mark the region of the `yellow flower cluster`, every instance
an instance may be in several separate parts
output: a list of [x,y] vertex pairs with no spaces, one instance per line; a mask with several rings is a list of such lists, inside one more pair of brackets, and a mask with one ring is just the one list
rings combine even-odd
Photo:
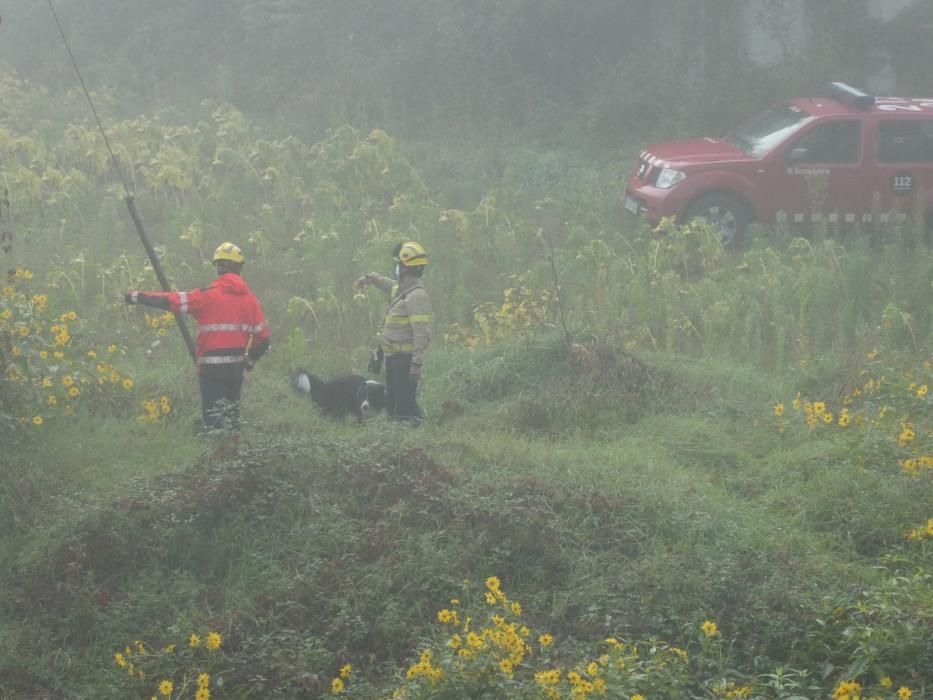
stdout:
[[124,389],[129,390],[133,388],[133,381],[127,377],[123,376],[110,364],[103,362],[97,362],[96,369],[98,374],[97,381],[97,385],[103,385],[108,382],[112,384],[120,383]]
[[707,638],[720,636],[717,624],[714,622],[707,620],[702,623],[701,630]]
[[148,327],[156,331],[157,335],[161,336],[165,335],[169,326],[174,322],[175,318],[173,313],[167,311],[158,316],[147,313],[144,316],[145,322]]
[[898,445],[901,447],[905,447],[915,440],[916,436],[916,433],[912,424],[907,421],[902,421],[901,430],[898,436]]
[[197,689],[195,695],[195,700],[210,700],[210,691],[209,687],[210,683],[210,675],[207,673],[202,673],[198,675],[197,684]]
[[334,694],[341,694],[345,689],[345,682],[349,677],[352,671],[352,665],[348,663],[341,667],[338,677],[333,678],[331,682],[331,692]]
[[920,475],[921,470],[929,469],[933,470],[933,454],[926,454],[915,457],[899,460],[898,464],[907,475],[915,478]]
[[833,693],[833,700],[860,700],[862,688],[861,684],[855,681],[842,681],[836,688]]
[[526,334],[545,325],[553,315],[555,300],[553,292],[548,289],[533,289],[521,285],[503,290],[503,304],[486,303],[479,306],[473,312],[473,327],[454,324],[449,328],[445,336],[447,340],[459,342],[469,347],[476,347],[482,344],[490,345],[497,341],[519,334]]
[[712,693],[718,698],[724,698],[728,699],[739,698],[745,699],[749,698],[751,691],[750,687],[744,685],[740,686],[731,681],[717,685],[712,688]]
[[152,399],[148,399],[140,402],[145,413],[137,418],[138,422],[143,423],[152,423],[156,422],[171,412],[172,408],[171,402],[168,396],[163,395],[158,400]]
[[[635,687],[652,685],[654,675],[664,674],[668,682],[676,677],[687,683],[688,652],[657,641],[652,641],[650,654],[642,659],[637,647],[611,637],[605,640],[603,653],[592,659],[585,659],[565,669],[552,665],[550,652],[555,640],[549,633],[535,632],[521,621],[522,606],[504,593],[498,576],[489,576],[478,601],[479,608],[459,608],[459,600],[451,600],[451,607],[440,609],[436,616],[447,638],[442,644],[422,651],[418,662],[408,667],[405,676],[410,684],[396,688],[390,697],[405,698],[412,690],[417,697],[425,691],[420,682],[429,681],[435,694],[447,697],[470,697],[480,684],[487,690],[492,687],[505,688],[527,688],[533,697],[579,700],[609,696],[627,698],[644,697],[634,692]],[[469,611],[475,611],[484,622],[475,622]],[[730,697],[745,698],[743,692],[736,689]]]
[[44,294],[33,294],[30,299],[31,302],[35,307],[36,312],[40,314],[45,312],[47,309],[48,300],[48,296]]
[[933,539],[933,518],[931,518],[927,521],[926,525],[910,530],[907,535],[907,539],[911,541],[920,541],[928,539]]
[[[51,305],[49,293],[28,289],[32,274],[21,268],[18,274],[10,274],[10,283],[2,288],[0,296],[0,328],[12,342],[10,353],[19,360],[15,363],[8,363],[0,380],[18,385],[14,391],[7,393],[14,403],[26,409],[19,417],[19,424],[41,428],[54,414],[74,416],[78,398],[88,394],[92,386],[104,387],[108,383],[121,383],[127,391],[133,387],[132,380],[123,376],[109,365],[98,361],[100,352],[92,348],[77,348],[81,340],[73,335],[74,322],[79,320],[79,314],[73,310],[56,313],[50,323],[43,317]],[[107,352],[116,352],[119,347],[111,342]],[[93,369],[94,363],[98,363],[96,377]]]
[[432,664],[432,653],[430,649],[424,649],[420,655],[419,662],[409,667],[406,674],[408,679],[416,679],[420,677],[424,677],[435,683],[442,679],[444,675],[443,669]]
[[[799,392],[790,404],[795,413],[801,413],[810,432],[822,425],[836,425],[842,429],[850,428],[875,431],[878,442],[886,442],[900,450],[910,450],[913,454],[901,457],[896,461],[905,475],[916,479],[933,471],[933,455],[929,452],[931,434],[930,430],[928,392],[933,380],[933,362],[925,359],[921,369],[912,368],[900,370],[900,380],[892,381],[883,376],[879,378],[870,375],[870,369],[861,370],[863,381],[842,398],[840,409],[835,417],[824,401],[803,401]],[[780,418],[785,414],[784,402],[772,405],[779,432],[783,432],[791,424]],[[926,527],[919,527],[908,534],[909,539],[925,539]],[[892,415],[891,406],[896,406],[900,415],[896,418]],[[878,350],[869,354],[869,360],[878,358]]]
[[55,346],[60,347],[64,347],[70,344],[72,339],[70,333],[67,323],[56,324],[50,325],[49,330],[53,335]]
[[[172,643],[167,645],[159,651],[150,650],[142,641],[137,640],[113,655],[115,664],[126,671],[130,677],[143,682],[147,681],[147,674],[142,670],[143,666],[152,667],[154,677],[157,671],[162,678],[155,687],[153,692],[164,697],[170,697],[176,689],[176,683],[165,675],[181,675],[177,672],[171,674],[165,673],[164,662],[175,653],[176,644]],[[193,696],[194,700],[211,700],[211,676],[205,670],[197,674],[195,692]],[[208,633],[202,647],[208,650],[208,664],[213,658],[213,652],[222,646],[222,636],[217,632],[212,631]],[[194,672],[184,672],[180,681],[180,690],[190,687],[194,680]],[[194,649],[202,646],[202,641],[199,635],[192,633],[188,639],[188,646]]]

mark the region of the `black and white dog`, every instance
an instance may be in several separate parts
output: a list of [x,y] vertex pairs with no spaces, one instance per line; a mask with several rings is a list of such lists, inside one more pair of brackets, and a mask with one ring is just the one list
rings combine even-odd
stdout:
[[386,386],[379,381],[369,380],[362,376],[353,374],[340,376],[327,380],[323,380],[316,376],[303,370],[298,370],[292,376],[292,384],[301,393],[310,396],[312,402],[316,404],[326,416],[338,419],[354,414],[360,422],[375,415],[386,407]]

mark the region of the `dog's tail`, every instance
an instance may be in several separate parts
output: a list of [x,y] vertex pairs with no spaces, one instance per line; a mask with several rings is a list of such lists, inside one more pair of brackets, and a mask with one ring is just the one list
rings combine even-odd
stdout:
[[306,395],[310,395],[315,392],[323,383],[318,377],[303,370],[298,370],[293,373],[291,381],[296,390]]

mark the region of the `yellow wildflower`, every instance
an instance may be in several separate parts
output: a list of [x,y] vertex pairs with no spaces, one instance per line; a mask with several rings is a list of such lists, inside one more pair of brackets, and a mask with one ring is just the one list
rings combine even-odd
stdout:
[[785,408],[783,402],[778,402],[774,407],[774,416],[779,417],[783,415]]
[[174,686],[171,680],[162,680],[159,685],[159,691],[163,696],[167,696],[171,695]]
[[718,628],[715,622],[707,620],[701,626],[701,628],[706,637],[714,637],[720,635]]
[[538,637],[538,641],[541,646],[545,648],[549,646],[553,643],[553,638],[550,634],[544,633]]
[[206,687],[199,687],[195,694],[195,700],[210,700],[210,690]]
[[32,418],[32,423],[36,426],[40,426],[43,424],[44,420],[42,416],[38,415],[37,415]]
[[216,632],[210,632],[207,637],[205,645],[209,650],[215,650],[221,647],[222,642],[222,638],[220,634]]
[[117,351],[117,346],[114,344],[110,344],[107,348],[108,353],[113,353]]
[[127,390],[128,390],[132,389],[134,384],[132,380],[128,378],[125,378],[122,383],[122,386]]
[[901,686],[897,693],[899,700],[909,700],[912,695],[912,691],[906,686]]
[[205,673],[201,673],[198,677],[197,683],[199,688],[207,687],[210,682],[210,678],[209,674]]
[[899,446],[904,447],[914,440],[916,436],[912,426],[909,422],[904,422],[902,425],[902,429],[898,437],[898,442]]
[[338,694],[344,692],[344,682],[339,678],[333,678],[331,684],[331,692],[334,694]]
[[201,638],[196,634],[192,633],[189,638],[189,647],[195,648],[199,646],[201,642]]
[[341,667],[339,674],[341,678],[348,678],[352,671],[352,665],[348,663]]
[[833,700],[857,700],[861,693],[862,689],[861,684],[855,681],[842,681],[833,692]]
[[924,397],[928,392],[928,385],[924,384],[917,389],[916,394],[917,397]]

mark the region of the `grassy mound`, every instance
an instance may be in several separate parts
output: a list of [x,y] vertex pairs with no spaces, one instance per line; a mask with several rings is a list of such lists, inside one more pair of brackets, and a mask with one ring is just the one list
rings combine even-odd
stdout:
[[[729,638],[739,640],[731,655],[734,668],[750,672],[780,665],[824,669],[831,684],[857,659],[857,610],[872,621],[873,639],[865,664],[929,683],[933,646],[921,623],[930,620],[931,600],[916,551],[905,547],[903,533],[926,515],[931,485],[853,463],[848,445],[830,437],[793,441],[760,417],[789,386],[724,361],[691,361],[655,354],[649,363],[591,342],[567,351],[559,341],[546,339],[495,351],[436,353],[426,391],[429,420],[422,430],[404,431],[382,420],[363,426],[327,423],[278,379],[263,377],[245,447],[234,459],[216,459],[190,435],[187,420],[146,428],[148,473],[130,469],[129,449],[141,436],[114,431],[115,422],[87,423],[13,459],[3,509],[0,689],[10,697],[126,697],[127,681],[119,669],[102,673],[114,652],[135,639],[160,647],[197,629],[223,631],[225,687],[260,697],[312,697],[326,692],[338,666],[349,660],[376,695],[420,646],[435,614],[469,582],[494,574],[524,606],[529,623],[547,629],[566,650],[613,635],[635,640],[658,636],[679,644],[704,620],[714,619]],[[109,444],[93,457],[51,458],[79,435],[84,444]]]

